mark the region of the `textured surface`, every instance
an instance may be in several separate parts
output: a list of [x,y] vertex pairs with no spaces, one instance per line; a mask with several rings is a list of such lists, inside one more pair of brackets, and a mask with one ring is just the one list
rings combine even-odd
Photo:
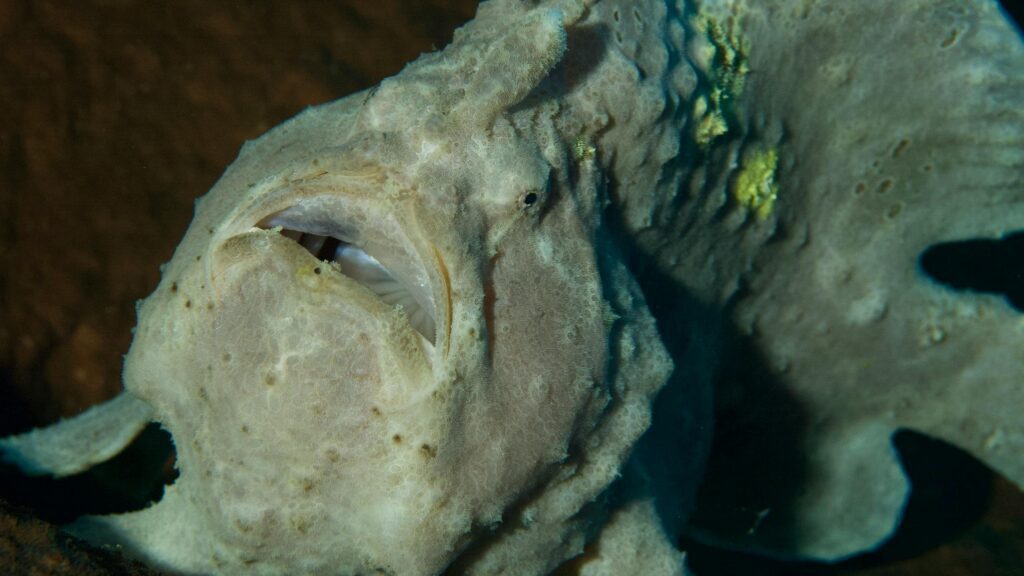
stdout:
[[[449,42],[453,28],[473,14],[476,2],[418,2],[414,8],[400,2],[304,2],[275,5],[234,5],[200,2],[34,2],[15,0],[0,3],[0,200],[0,412],[0,433],[6,434],[70,416],[119,392],[121,367],[135,321],[134,303],[152,290],[190,218],[194,200],[209,188],[244,143],[306,107],[364,88],[397,71],[421,52]],[[64,540],[37,539],[27,530],[53,535],[53,528],[7,516],[5,538],[38,543],[7,550],[0,571],[8,574],[127,573],[113,564],[86,560],[87,548],[74,555],[61,552]],[[95,502],[76,502],[76,509],[97,510]]]
[[[195,217],[153,294],[139,307],[139,322],[125,368],[125,389],[153,406],[154,415],[174,436],[180,477],[155,506],[132,514],[84,519],[73,528],[94,541],[115,544],[157,565],[180,571],[271,574],[328,570],[350,573],[434,574],[451,564],[475,573],[545,573],[580,552],[611,503],[601,496],[621,473],[631,446],[649,425],[651,400],[672,370],[642,296],[614,249],[599,250],[604,183],[598,158],[571,155],[573,141],[598,127],[588,126],[593,109],[617,120],[606,138],[608,153],[636,161],[645,151],[631,137],[657,118],[655,105],[638,112],[595,100],[609,82],[630,87],[635,75],[624,55],[579,83],[578,107],[543,97],[543,91],[564,89],[561,80],[528,99],[566,53],[565,28],[585,18],[583,7],[566,2],[564,11],[498,2],[487,4],[444,52],[425,55],[376,89],[308,110],[247,145],[212,190],[198,202]],[[380,290],[340,252],[342,246],[394,277]],[[664,6],[653,1],[634,10],[657,24]],[[340,246],[325,258],[311,242],[330,236]],[[413,307],[426,311],[432,332],[410,323]],[[410,295],[398,309],[383,298],[399,288]],[[662,44],[661,35],[633,34],[634,45]],[[591,50],[581,55],[598,64],[605,53]]]
[[[324,100],[355,87],[342,85],[338,65],[288,35],[291,25],[305,37],[338,36],[321,42],[329,47],[345,35],[326,34],[319,26],[295,24],[304,18],[341,27],[354,13],[341,10],[336,20],[325,7],[299,3],[289,18],[266,11],[248,11],[225,18],[220,7],[181,6],[190,16],[167,17],[152,25],[163,43],[147,44],[147,17],[131,12],[132,3],[104,4],[95,15],[86,7],[73,20],[51,17],[47,34],[39,33],[38,14],[15,2],[0,6],[0,27],[5,43],[4,88],[12,91],[2,138],[7,184],[0,202],[5,214],[22,215],[3,235],[5,266],[5,305],[3,364],[5,381],[17,382],[36,415],[31,422],[51,420],[58,414],[72,414],[98,396],[111,396],[131,323],[131,300],[143,296],[155,283],[156,263],[166,259],[188,217],[191,199],[205,189],[233,154],[242,138],[254,136],[306,103]],[[175,82],[143,99],[126,97],[153,80],[154,69],[121,65],[115,55],[127,50],[125,36],[145,50],[168,52],[159,71],[169,71],[171,78],[186,77],[189,60],[199,69],[207,98],[198,100],[183,91],[184,82]],[[102,19],[107,32],[131,25],[131,33],[84,32],[87,42],[61,44],[65,28],[79,35]],[[38,44],[66,46],[64,58],[38,63],[30,57]],[[1004,559],[972,564],[987,567],[979,573],[1007,573],[1016,562]],[[127,96],[112,102],[90,97],[106,84]],[[18,411],[3,419],[5,429],[23,428],[31,420]],[[278,91],[274,65],[294,75],[296,82]],[[1011,528],[980,532],[979,542],[1012,532],[1012,520],[999,521]],[[70,130],[72,117],[77,127],[94,126],[72,139],[59,136]],[[377,56],[399,45],[389,39],[368,52]],[[967,544],[962,557],[977,557],[985,547]],[[246,33],[230,33],[230,19],[244,21]],[[211,18],[223,23],[199,33],[193,29]],[[372,33],[376,19],[369,17],[359,27],[360,32]],[[326,49],[340,60],[362,52]],[[300,65],[286,59],[291,48],[304,55]],[[957,563],[936,552],[944,572]],[[395,57],[393,71],[415,53]],[[82,181],[60,176],[70,171],[82,174]],[[179,146],[180,154],[165,154],[164,146]],[[51,234],[55,219],[66,236]],[[123,115],[114,117],[105,107],[116,105]],[[49,129],[50,138],[41,144],[36,137]],[[49,392],[70,384],[68,395]],[[248,49],[254,57],[230,57]],[[916,568],[921,573],[936,573],[937,568]],[[13,196],[9,190],[27,190],[25,195]],[[56,396],[58,403],[46,403],[44,398]],[[25,163],[26,150],[35,163]],[[298,16],[306,8],[311,16]]]
[[0,566],[5,574],[43,576],[104,576],[114,574],[120,575],[155,576],[158,572],[137,562],[126,560],[118,554],[108,551],[99,551],[58,531],[56,527],[30,517],[22,511],[14,509],[0,501]]
[[0,236],[0,371],[9,400],[0,404],[4,434],[78,413],[97,400],[112,397],[120,388],[120,367],[135,322],[134,303],[156,287],[159,264],[168,260],[191,216],[193,201],[210,187],[247,138],[253,138],[304,108],[366,87],[395,72],[421,52],[447,43],[455,26],[472,16],[476,2],[418,2],[414,8],[399,2],[309,2],[247,6],[193,2],[39,2],[14,0],[0,4],[0,101],[0,163],[4,180],[0,200],[4,226]]
[[[719,394],[732,428],[707,482],[697,523],[736,545],[823,558],[839,558],[877,545],[895,528],[909,488],[889,438],[901,427],[933,435],[964,449],[1020,485],[1024,484],[1024,422],[1017,407],[1024,403],[1024,316],[1000,295],[953,290],[923,275],[918,260],[931,245],[974,238],[999,239],[1024,229],[1024,43],[993,2],[738,3],[735,26],[751,71],[735,109],[735,137],[713,145],[707,179],[695,180],[690,204],[673,216],[682,241],[660,248],[660,260],[701,300],[717,302],[729,313],[737,347],[733,368],[723,374]],[[763,150],[778,150],[778,166],[771,183],[778,195],[771,215],[753,214],[727,197]]]

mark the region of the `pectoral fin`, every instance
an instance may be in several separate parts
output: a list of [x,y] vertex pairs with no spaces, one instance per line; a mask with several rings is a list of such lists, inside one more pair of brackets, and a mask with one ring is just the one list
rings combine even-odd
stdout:
[[49,475],[61,477],[81,472],[118,454],[152,421],[152,406],[128,392],[123,392],[118,396],[103,404],[95,406],[72,418],[22,434],[0,439],[0,459],[13,464],[29,475]]

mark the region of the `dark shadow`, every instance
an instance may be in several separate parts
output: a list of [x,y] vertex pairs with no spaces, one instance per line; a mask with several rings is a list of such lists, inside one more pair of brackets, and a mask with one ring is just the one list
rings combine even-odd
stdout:
[[[753,340],[731,333],[726,350],[726,359],[716,385],[716,423],[708,469],[697,497],[697,506],[690,521],[699,531],[712,533],[741,544],[749,540],[752,546],[790,549],[795,545],[794,520],[788,516],[794,510],[808,471],[807,455],[799,448],[806,442],[808,417],[806,411],[779,381],[756,349]],[[771,521],[762,523],[767,510],[771,510]]]
[[0,368],[0,437],[23,432],[31,429],[34,423],[30,417],[31,412],[28,403],[15,391],[10,368],[5,366]]
[[1015,23],[1018,34],[1021,34],[1022,28],[1023,30],[1022,23],[1024,23],[1024,4],[1019,0],[1000,0],[1001,7],[1009,19],[1014,23]]
[[642,466],[645,486],[631,486],[622,491],[623,498],[653,493],[663,527],[669,535],[679,533],[693,509],[698,484],[703,476],[710,450],[713,425],[713,384],[719,361],[720,339],[723,327],[719,315],[686,294],[674,281],[634,252],[627,262],[643,292],[649,308],[656,321],[659,336],[674,362],[675,368],[669,380],[658,394],[653,405],[651,426],[634,447],[633,457]]
[[948,443],[911,430],[900,429],[893,436],[891,441],[898,452],[904,471],[910,480],[912,491],[899,527],[890,540],[877,551],[845,562],[845,566],[870,566],[910,558],[953,538],[968,528],[982,516],[990,502],[993,474],[987,467],[966,452]]
[[120,513],[142,509],[162,497],[164,486],[176,478],[173,463],[174,450],[170,435],[156,424],[151,424],[119,455],[82,473],[59,479],[48,477],[28,477],[9,464],[0,464],[0,498],[14,506],[27,509],[37,518],[56,524],[65,524],[82,515]]
[[892,442],[899,454],[904,471],[909,477],[912,489],[902,520],[890,540],[875,551],[835,564],[812,562],[782,561],[751,554],[718,548],[690,540],[683,541],[682,545],[688,552],[688,560],[695,573],[705,576],[720,576],[757,574],[763,576],[825,576],[846,574],[914,557],[956,537],[978,520],[989,505],[993,475],[985,466],[965,452],[949,444],[909,430],[899,430],[892,436]]
[[[698,301],[636,247],[617,210],[611,209],[605,212],[606,223],[640,286],[657,323],[659,333],[675,364],[675,372],[655,402],[652,427],[635,448],[635,453],[650,470],[650,492],[658,495],[658,509],[668,533],[675,533],[683,516],[694,518],[704,528],[741,537],[757,522],[761,510],[794,500],[806,474],[805,456],[797,448],[804,433],[806,419],[803,411],[776,380],[747,337],[742,337],[728,321],[729,313]],[[792,538],[787,521],[776,512],[776,532],[767,538],[764,530],[758,534],[760,542],[787,547]]]
[[606,56],[608,29],[603,23],[586,26],[571,26],[566,29],[567,41],[567,49],[564,57],[546,77],[520,102],[509,108],[510,113],[535,106],[551,100],[559,100],[563,98],[592,73]]
[[937,244],[929,247],[920,257],[920,267],[930,278],[955,290],[964,290],[1002,295],[1018,312],[1024,312],[1024,239],[1024,232],[1018,232],[998,240],[977,239]]

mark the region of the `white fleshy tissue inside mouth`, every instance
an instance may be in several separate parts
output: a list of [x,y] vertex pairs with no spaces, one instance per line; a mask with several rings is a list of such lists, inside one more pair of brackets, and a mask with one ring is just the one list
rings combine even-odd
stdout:
[[[323,218],[309,218],[304,214],[293,213],[291,208],[265,218],[257,227],[264,229],[280,228],[281,235],[297,242],[319,260],[335,263],[343,274],[371,291],[386,304],[401,307],[408,317],[411,325],[432,345],[435,340],[435,322],[433,301],[426,273],[421,266],[416,266],[401,247],[395,246],[390,250],[377,245],[374,254],[354,242],[356,235],[347,231],[340,225],[324,224]],[[388,265],[399,260],[408,260],[404,266]],[[417,268],[416,273],[401,272]]]

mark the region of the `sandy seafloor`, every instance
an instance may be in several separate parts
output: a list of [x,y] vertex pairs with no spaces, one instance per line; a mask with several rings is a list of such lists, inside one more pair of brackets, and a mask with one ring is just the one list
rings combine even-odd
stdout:
[[[475,2],[468,0],[294,0],[287,2],[208,2],[196,0],[0,0],[0,436],[74,414],[119,392],[121,362],[130,342],[135,303],[157,285],[159,264],[167,261],[190,220],[194,199],[207,191],[244,143],[305,108],[375,84],[421,53],[448,43],[453,29],[472,16]],[[960,532],[888,556],[832,568],[765,563],[701,550],[692,555],[704,574],[842,574],[899,576],[943,574],[973,576],[1024,574],[1024,496],[1007,482],[995,477],[990,497],[970,513]],[[58,521],[75,512],[110,510],[110,478],[122,472],[106,470],[105,475],[68,484],[43,483],[29,488],[4,474],[0,496],[16,505],[0,509],[0,574],[126,574],[116,554],[93,552],[66,539],[32,515]],[[144,501],[150,493],[137,488],[128,500]]]

